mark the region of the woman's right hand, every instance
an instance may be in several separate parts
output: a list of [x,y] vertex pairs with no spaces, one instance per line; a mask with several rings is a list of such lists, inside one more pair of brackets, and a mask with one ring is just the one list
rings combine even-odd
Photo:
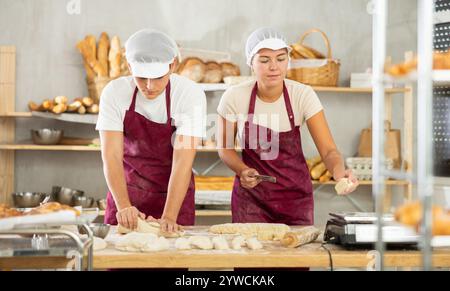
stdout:
[[260,174],[254,169],[252,168],[247,168],[243,170],[242,170],[240,174],[239,173],[240,180],[242,187],[246,188],[247,189],[251,189],[255,187],[261,182],[260,179],[259,179],[255,176]]
[[137,226],[138,217],[144,220],[145,220],[145,214],[139,211],[136,207],[132,206],[131,207],[127,207],[120,210],[116,213],[116,217],[119,224],[126,228],[132,230],[136,230]]

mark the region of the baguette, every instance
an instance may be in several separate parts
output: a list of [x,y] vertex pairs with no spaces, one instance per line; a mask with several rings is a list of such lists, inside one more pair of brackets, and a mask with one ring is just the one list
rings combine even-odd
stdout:
[[[84,59],[86,64],[91,68],[94,73],[100,76],[100,75],[104,75],[107,73],[103,71],[103,69],[101,65],[93,54],[88,44],[85,40],[78,42],[77,47]],[[96,76],[92,76],[92,73],[87,71],[88,77],[92,77],[92,79]]]
[[109,75],[108,54],[109,54],[110,42],[109,37],[107,33],[103,32],[100,37],[98,45],[97,55],[97,59],[101,67],[101,73],[100,71],[99,77],[108,77]]
[[121,72],[122,53],[121,52],[121,43],[119,37],[115,36],[111,39],[111,47],[109,53],[108,59],[109,61],[109,76],[112,78],[116,78],[120,76]]

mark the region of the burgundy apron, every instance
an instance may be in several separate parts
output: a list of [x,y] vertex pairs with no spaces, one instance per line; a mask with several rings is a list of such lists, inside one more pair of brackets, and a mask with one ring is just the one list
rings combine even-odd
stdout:
[[[166,99],[167,121],[165,124],[156,123],[148,119],[135,111],[135,107],[138,88],[135,89],[131,104],[125,115],[124,122],[124,168],[129,198],[132,206],[134,206],[140,211],[157,219],[161,218],[165,204],[168,190],[168,186],[171,173],[173,152],[172,137],[176,129],[172,124],[170,109],[170,81],[165,90]],[[195,219],[195,205],[194,196],[195,192],[194,177],[195,176],[191,175],[191,181],[186,195],[178,216],[177,223],[181,225],[194,225]],[[107,207],[105,215],[105,223],[117,225],[117,221],[116,217],[117,209],[111,191],[107,195]]]
[[[241,186],[239,177],[236,175],[232,195],[232,222],[250,223],[254,222],[283,223],[290,225],[314,225],[314,211],[313,190],[310,175],[302,149],[300,127],[295,125],[293,112],[287,88],[284,83],[283,89],[285,104],[291,127],[289,132],[275,132],[270,129],[253,123],[257,91],[257,83],[251,93],[248,115],[243,132],[244,136],[241,140],[243,149],[242,157],[244,162],[248,167],[256,169],[260,175],[275,176],[278,183],[262,182],[252,189],[246,189]],[[278,156],[274,159],[266,159],[270,152],[278,150]],[[261,137],[263,133],[266,137]]]

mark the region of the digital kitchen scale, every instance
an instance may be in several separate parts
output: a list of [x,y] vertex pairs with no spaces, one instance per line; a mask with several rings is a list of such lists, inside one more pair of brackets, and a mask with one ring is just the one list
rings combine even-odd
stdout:
[[[324,240],[328,243],[339,244],[347,248],[368,248],[372,249],[377,241],[377,213],[345,212],[343,213],[330,213],[331,218],[328,220],[325,231]],[[383,240],[386,244],[387,248],[416,248],[419,241],[419,236],[413,228],[407,227],[396,222],[392,214],[383,215]]]

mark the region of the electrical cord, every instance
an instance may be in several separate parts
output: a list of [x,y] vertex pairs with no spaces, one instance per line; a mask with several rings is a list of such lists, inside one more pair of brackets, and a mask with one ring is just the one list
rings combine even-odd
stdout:
[[326,251],[327,251],[329,257],[329,261],[330,271],[333,272],[334,270],[332,255],[330,250],[326,247],[327,245],[327,243],[326,242],[322,242],[321,247],[322,248]]

